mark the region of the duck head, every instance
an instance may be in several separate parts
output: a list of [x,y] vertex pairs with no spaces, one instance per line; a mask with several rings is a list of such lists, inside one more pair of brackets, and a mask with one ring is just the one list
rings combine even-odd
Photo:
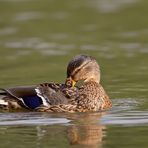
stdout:
[[93,81],[97,83],[100,83],[100,69],[98,64],[95,58],[91,57],[92,56],[82,55],[78,55],[76,56],[68,63],[67,70],[67,76],[65,84],[68,86],[74,86],[77,82],[81,80],[85,82],[84,83],[91,81]]

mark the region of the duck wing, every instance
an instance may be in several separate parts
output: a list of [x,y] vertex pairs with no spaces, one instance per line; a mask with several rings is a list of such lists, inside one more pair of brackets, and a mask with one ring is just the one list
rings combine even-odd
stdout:
[[48,83],[43,83],[36,87],[35,92],[36,90],[37,95],[50,105],[68,104],[68,99],[64,93],[63,91],[66,86],[67,85],[62,84]]
[[63,106],[65,105],[69,107],[69,105],[74,95],[75,97],[75,89],[78,89],[76,88],[72,89],[67,87],[65,84],[46,83],[44,83],[37,86],[23,86],[15,87],[4,89],[0,89],[0,96],[3,96],[1,97],[0,98],[0,108],[2,108],[4,106],[9,106],[9,108],[16,108],[14,109],[20,108],[35,109],[42,106],[44,108],[54,106],[63,105]]
[[16,87],[8,88],[4,89],[2,88],[1,87],[0,92],[1,90],[0,95],[5,95],[10,96],[16,98],[18,98],[24,96],[28,96],[28,95],[32,96],[36,95],[36,94],[35,90],[36,86],[20,86]]
[[0,90],[0,107],[7,106],[9,105],[10,108],[27,108],[32,109],[41,104],[42,104],[42,100],[38,97],[37,98],[36,92],[35,90],[36,86],[17,86],[19,87],[14,87],[3,89],[2,87]]

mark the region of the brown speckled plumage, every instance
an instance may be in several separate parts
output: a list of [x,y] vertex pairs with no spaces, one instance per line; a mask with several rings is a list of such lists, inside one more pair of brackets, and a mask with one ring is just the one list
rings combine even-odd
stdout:
[[[112,106],[111,103],[111,102],[108,96],[101,85],[97,83],[92,81],[93,82],[88,82],[79,88],[77,87],[71,88],[67,88],[65,87],[61,89],[60,87],[60,89],[64,96],[63,98],[62,96],[62,101],[64,97],[68,100],[67,101],[66,103],[62,103],[58,101],[57,104],[50,104],[52,105],[48,107],[44,107],[42,106],[36,109],[39,111],[54,112],[82,112],[95,111],[99,111],[103,110],[108,109]],[[42,84],[39,89],[42,89],[43,92],[43,88],[44,86],[44,91],[50,88],[48,84],[44,85]],[[49,95],[44,92],[44,97],[51,98]],[[57,100],[59,99],[57,98],[56,98]]]
[[[79,55],[75,57],[69,62],[67,69],[67,78],[65,84],[68,86],[63,88],[60,87],[60,93],[64,94],[63,100],[67,100],[67,102],[66,103],[62,103],[52,104],[50,106],[46,107],[41,107],[37,108],[38,111],[55,112],[87,112],[100,111],[111,108],[112,104],[108,96],[103,88],[100,83],[100,69],[98,64],[96,60],[92,57],[84,55]],[[49,94],[50,93],[44,93],[52,86],[44,85],[38,87],[38,88],[42,93],[44,97],[49,99],[52,98]],[[85,81],[84,82],[83,85],[79,87],[72,87],[74,86],[72,85],[81,80]]]

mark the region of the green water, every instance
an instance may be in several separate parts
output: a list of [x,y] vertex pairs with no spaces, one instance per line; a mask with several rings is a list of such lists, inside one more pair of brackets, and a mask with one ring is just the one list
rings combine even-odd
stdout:
[[38,84],[44,82],[64,82],[66,75],[66,67],[69,60],[76,54],[86,54],[95,56],[101,67],[101,83],[104,87],[113,101],[113,107],[110,111],[102,113],[58,114],[26,112],[12,113],[0,113],[0,147],[30,148],[63,147],[71,147],[114,148],[125,147],[144,148],[148,147],[147,137],[148,129],[147,127],[148,123],[148,85],[147,81],[148,71],[148,44],[147,40],[148,36],[148,21],[147,17],[148,11],[148,0],[67,0],[0,0],[0,87],[8,87],[13,86]]

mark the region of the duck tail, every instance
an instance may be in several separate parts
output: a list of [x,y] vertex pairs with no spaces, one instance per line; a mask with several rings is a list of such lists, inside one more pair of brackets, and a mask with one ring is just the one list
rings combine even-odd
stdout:
[[4,106],[2,105],[7,106],[8,104],[8,102],[4,101],[6,100],[0,99],[0,105]]
[[[6,110],[9,110],[11,108],[10,105],[9,100],[9,96],[11,98],[10,101],[12,98],[11,94],[8,96],[9,93],[6,89],[0,88],[0,111],[2,111],[2,112]],[[16,98],[14,100],[18,100]],[[14,108],[16,107],[11,107]],[[13,102],[14,102],[15,101],[13,101]]]
[[0,95],[6,95],[7,94],[5,90],[2,88],[0,88]]
[[6,102],[3,98],[4,95],[5,97],[6,93],[4,90],[5,89],[0,88],[0,110],[4,110],[8,108],[8,102]]

